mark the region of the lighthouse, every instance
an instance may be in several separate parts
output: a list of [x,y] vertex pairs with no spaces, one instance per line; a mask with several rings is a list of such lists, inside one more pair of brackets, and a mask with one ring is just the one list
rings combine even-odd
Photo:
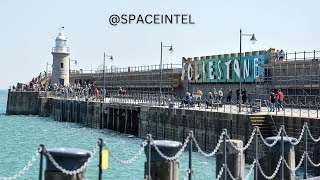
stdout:
[[64,34],[63,31],[63,26],[55,40],[55,47],[52,48],[53,61],[52,66],[52,74],[51,85],[55,84],[60,85],[65,85],[65,86],[69,85],[69,56],[70,54],[69,47],[67,47],[67,39]]

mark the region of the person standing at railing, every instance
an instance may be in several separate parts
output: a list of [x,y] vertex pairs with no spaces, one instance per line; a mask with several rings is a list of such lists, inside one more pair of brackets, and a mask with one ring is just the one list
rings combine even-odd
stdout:
[[284,95],[282,91],[281,90],[280,88],[278,91],[277,98],[277,102],[278,104],[277,108],[279,112],[280,110],[281,107],[283,111],[283,105]]
[[276,102],[274,90],[271,90],[271,92],[269,96],[269,110],[270,112],[274,112],[275,108],[275,100]]
[[240,103],[240,91],[239,87],[236,91],[237,101],[237,103]]
[[246,103],[247,101],[247,95],[246,90],[247,89],[243,88],[241,94],[242,92],[242,103]]
[[218,101],[219,99],[219,103],[221,103],[222,102],[224,97],[224,94],[221,87],[218,92],[219,97]]
[[282,62],[283,62],[284,56],[285,58],[285,54],[282,48],[279,53],[279,61]]
[[229,103],[231,102],[232,95],[232,91],[230,87],[227,94],[227,98],[226,102]]
[[209,92],[208,95],[208,97],[206,101],[206,108],[208,108],[208,106],[213,104],[213,99],[214,99],[212,95],[212,92]]

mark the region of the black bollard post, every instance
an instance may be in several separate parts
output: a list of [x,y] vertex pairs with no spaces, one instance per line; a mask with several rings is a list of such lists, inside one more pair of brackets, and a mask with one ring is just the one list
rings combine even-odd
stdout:
[[84,165],[88,160],[91,156],[89,152],[84,150],[73,148],[54,148],[50,149],[47,149],[45,153],[46,153],[46,160],[45,180],[72,180],[76,179],[78,180],[82,180],[86,179],[85,176],[85,169],[78,173],[68,174],[57,168],[55,163],[56,163],[63,169],[69,171],[74,171],[78,169]]
[[307,145],[308,133],[307,135],[308,128],[307,130],[308,124],[306,123],[304,123],[304,152],[305,150],[304,154],[305,152],[304,156],[305,154],[304,167],[304,179],[307,179],[307,170],[308,172],[307,163],[308,165],[307,156]]
[[282,129],[281,134],[281,155],[283,159],[282,158],[281,165],[281,180],[284,180],[284,138],[283,140],[284,134],[284,125],[281,125]]
[[189,131],[189,180],[192,180],[192,145],[193,135],[193,131]]
[[99,148],[99,180],[102,180],[102,172],[103,174],[102,167],[102,151],[104,144],[103,140],[101,137],[98,142]]
[[225,165],[224,169],[225,167],[224,174],[224,180],[227,180],[227,168],[226,170],[227,166],[227,144],[226,139],[227,133],[227,129],[223,129],[223,130],[225,133],[223,138],[224,142],[224,146],[223,150],[224,149],[223,153],[224,159],[224,167]]
[[43,174],[43,157],[45,150],[45,146],[42,144],[40,144],[40,160],[39,175],[39,180],[40,180],[44,179],[42,178]]
[[[166,180],[179,179],[179,162],[178,157],[174,158],[181,149],[182,148],[182,144],[180,142],[167,140],[153,140],[151,136],[150,134],[150,138],[148,135],[147,137],[151,139],[150,145],[151,143],[150,150],[149,148],[145,148],[145,153],[147,160],[145,163],[144,169],[144,175],[145,179],[162,180]],[[159,154],[159,150],[163,154],[161,155]],[[167,157],[172,157],[168,159]]]

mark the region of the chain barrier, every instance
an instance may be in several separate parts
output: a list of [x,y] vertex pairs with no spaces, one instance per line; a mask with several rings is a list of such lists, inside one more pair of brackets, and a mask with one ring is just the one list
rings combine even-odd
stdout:
[[182,179],[186,180],[187,180],[187,179],[189,176],[191,172],[190,169],[188,169],[185,174],[184,178]]
[[225,168],[224,165],[223,165],[220,170],[216,179],[217,180],[219,180],[221,178]]
[[259,128],[260,127],[257,127],[257,131],[259,134],[260,138],[266,146],[271,147],[272,147],[281,139],[277,137],[281,137],[280,136],[281,133],[283,129],[281,126],[276,137],[278,138],[273,141],[275,142],[270,143],[272,144],[267,143],[263,137],[263,136]]
[[[142,144],[141,148],[139,150],[135,155],[134,157],[128,160],[121,160],[115,156],[109,151],[109,155],[118,162],[122,164],[130,164],[134,162],[140,157],[143,152],[145,147],[146,147],[148,143],[147,144],[147,140],[145,140]],[[107,147],[105,143],[104,146],[106,146]]]
[[196,180],[198,180],[197,175],[196,177],[195,173],[193,169],[192,172],[191,172],[193,176]]
[[42,149],[40,146],[35,152],[32,157],[31,159],[24,168],[21,169],[23,170],[21,170],[16,174],[12,176],[8,177],[0,177],[0,180],[12,180],[17,179],[26,173],[33,165],[36,160],[38,155],[39,155],[42,150]]
[[263,171],[261,166],[260,165],[259,161],[257,159],[257,163],[259,170],[264,177],[265,178],[269,180],[273,179],[276,175],[280,168],[281,163],[283,158],[282,157],[281,155],[280,157],[275,170],[271,176],[267,176],[264,171]]
[[45,156],[46,154],[48,158],[55,167],[63,173],[69,175],[74,175],[79,173],[86,169],[91,161],[95,155],[99,146],[97,143],[96,146],[94,148],[92,153],[90,153],[90,157],[88,159],[81,167],[76,170],[70,171],[65,169],[59,165],[48,151],[45,152]]
[[320,165],[320,163],[316,164],[312,161],[308,153],[306,151],[306,155],[308,160],[311,164],[311,165],[315,167],[319,167]]
[[188,144],[190,137],[189,135],[188,135],[182,147],[174,156],[170,157],[169,157],[162,153],[158,147],[154,144],[153,139],[152,139],[151,143],[155,148],[155,149],[161,157],[169,161],[176,160],[184,151],[184,150]]
[[[288,141],[291,145],[295,146],[300,143],[301,140],[304,134],[304,133],[306,126],[305,124],[304,124],[299,137],[297,141],[298,142],[293,143],[295,142]],[[287,134],[286,130],[284,129],[283,128],[284,134],[288,139],[289,141],[289,136]]]
[[283,159],[284,162],[287,168],[293,173],[295,173],[295,171],[299,169],[301,167],[303,160],[304,162],[305,154],[306,154],[304,151],[303,155],[302,155],[300,160],[298,164],[295,168],[291,168],[285,159]]
[[239,177],[235,178],[232,174],[227,166],[225,168],[228,174],[231,178],[233,180],[239,180]]
[[245,180],[248,180],[252,173],[254,169],[254,166],[256,162],[255,158],[251,166],[250,167],[248,174],[245,176]]
[[214,150],[210,153],[209,154],[204,152],[200,147],[197,142],[195,138],[193,136],[193,140],[197,149],[198,149],[198,153],[199,151],[203,156],[207,157],[211,157],[216,154],[216,153],[219,149],[220,146],[223,141],[223,138],[225,134],[224,130],[220,135],[218,142]]
[[320,141],[320,137],[316,139],[313,137],[308,126],[307,127],[307,131],[311,139],[315,142],[319,142]]
[[[255,134],[257,130],[257,127],[254,127],[254,128],[249,139],[247,143],[244,147],[239,148],[232,143],[230,142],[231,146],[237,151],[242,152],[248,149],[251,144]],[[226,136],[229,141],[231,140],[230,136],[228,135],[226,135]]]

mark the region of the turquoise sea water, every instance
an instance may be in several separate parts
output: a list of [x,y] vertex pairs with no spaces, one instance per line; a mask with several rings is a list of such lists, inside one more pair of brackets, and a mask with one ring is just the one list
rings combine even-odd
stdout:
[[[115,132],[107,130],[100,130],[83,127],[77,124],[69,123],[63,123],[54,121],[50,118],[46,118],[34,116],[4,116],[7,98],[7,91],[0,90],[0,177],[12,176],[22,169],[28,162],[40,144],[45,144],[47,148],[66,147],[78,148],[90,151],[92,151],[99,138],[103,138],[108,146],[110,151],[120,159],[126,160],[132,158],[139,149],[143,140],[138,138],[129,138],[125,135]],[[103,179],[136,180],[143,178],[144,163],[147,159],[143,153],[137,161],[132,164],[128,165],[119,164],[111,158],[109,160],[109,169],[104,172]],[[196,176],[200,179],[215,179],[215,158],[206,158],[197,153],[193,153],[193,165]],[[98,179],[98,156],[95,156],[93,160],[89,165],[87,172],[87,179]],[[39,156],[34,165],[20,179],[37,179],[39,171]],[[188,152],[184,152],[180,159],[180,179],[183,179],[188,165]]]

